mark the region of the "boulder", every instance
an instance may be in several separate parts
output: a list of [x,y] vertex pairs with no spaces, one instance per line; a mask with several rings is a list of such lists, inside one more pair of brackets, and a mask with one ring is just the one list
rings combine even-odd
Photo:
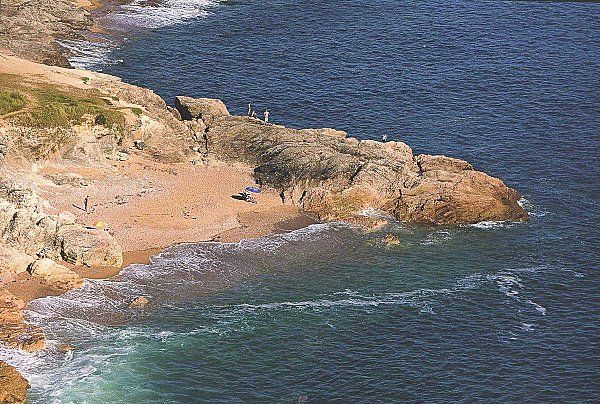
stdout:
[[28,270],[31,275],[36,278],[40,278],[42,282],[51,287],[62,290],[68,290],[80,287],[83,285],[83,279],[73,271],[63,266],[48,258],[43,258],[33,262],[30,266]]
[[148,298],[144,296],[139,296],[134,299],[131,302],[128,306],[129,308],[136,309],[141,309],[146,307],[149,303],[150,302]]
[[122,249],[113,236],[104,230],[95,228],[85,228],[78,225],[70,225],[60,227],[57,236],[57,242],[60,248],[60,256],[67,262],[79,266],[85,265],[91,267],[120,267],[123,263],[123,254]]
[[30,386],[26,379],[18,373],[16,369],[4,362],[0,361],[0,403],[11,404],[25,404],[27,392]]
[[25,272],[34,259],[33,257],[8,246],[0,244],[0,279],[10,277]]
[[230,115],[225,105],[221,100],[205,98],[195,98],[180,96],[175,98],[175,107],[179,112],[183,120],[201,119],[205,124],[210,125],[216,118]]

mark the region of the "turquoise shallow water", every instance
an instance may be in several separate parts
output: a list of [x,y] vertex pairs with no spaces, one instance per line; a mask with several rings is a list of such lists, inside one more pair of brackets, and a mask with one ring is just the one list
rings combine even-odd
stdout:
[[[444,153],[469,160],[478,168],[504,179],[524,195],[523,205],[531,212],[531,220],[523,224],[487,224],[456,228],[422,228],[397,224],[381,233],[364,234],[340,224],[318,225],[304,230],[231,245],[211,244],[179,246],[166,251],[149,266],[133,266],[124,271],[120,282],[92,281],[82,290],[32,303],[30,320],[45,326],[53,344],[68,342],[77,348],[71,356],[56,349],[37,355],[3,354],[32,380],[31,402],[264,402],[521,401],[598,402],[600,302],[598,209],[599,195],[600,95],[599,4],[589,3],[541,2],[342,1],[334,2],[267,0],[212,3],[207,14],[189,2],[170,2],[171,8],[152,11],[161,17],[179,3],[192,18],[148,32],[111,54],[103,70],[154,89],[168,99],[177,94],[223,98],[233,112],[243,113],[247,101],[271,110],[274,121],[297,127],[334,126],[362,138],[379,138],[383,132],[408,143],[418,152]],[[126,309],[126,302],[138,294],[149,294],[154,304],[142,314]],[[403,240],[399,247],[384,247],[380,240],[389,230]]]

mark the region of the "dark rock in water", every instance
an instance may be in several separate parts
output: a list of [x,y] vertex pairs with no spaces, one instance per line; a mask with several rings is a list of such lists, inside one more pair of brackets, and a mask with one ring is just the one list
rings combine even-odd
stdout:
[[[345,133],[331,129],[311,129],[297,130],[275,125],[265,125],[250,118],[220,114],[210,125],[206,133],[208,150],[224,159],[248,163],[255,167],[254,173],[258,183],[273,187],[280,191],[284,202],[301,206],[306,211],[316,213],[321,220],[349,220],[365,209],[377,209],[391,214],[400,221],[429,224],[449,224],[474,223],[482,221],[521,221],[529,218],[518,202],[520,196],[518,192],[508,187],[500,180],[473,169],[469,162],[443,156],[413,155],[412,148],[401,142],[379,142],[345,137]],[[186,100],[186,105],[194,104]]]

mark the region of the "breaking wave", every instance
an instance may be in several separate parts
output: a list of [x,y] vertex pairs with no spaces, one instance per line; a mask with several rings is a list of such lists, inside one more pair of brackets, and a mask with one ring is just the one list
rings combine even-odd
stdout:
[[153,29],[180,24],[190,20],[208,15],[211,8],[221,2],[217,0],[164,0],[160,1],[142,0],[134,0],[132,3],[122,6],[120,10],[111,16],[111,19],[120,25],[126,27],[133,27]]

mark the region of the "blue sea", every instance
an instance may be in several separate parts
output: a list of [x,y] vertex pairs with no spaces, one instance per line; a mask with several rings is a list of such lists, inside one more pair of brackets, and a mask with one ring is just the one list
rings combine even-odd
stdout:
[[[83,289],[32,302],[27,318],[47,329],[50,349],[36,354],[1,353],[31,380],[30,403],[312,402],[600,402],[600,3],[582,2],[365,0],[361,1],[243,0],[220,2],[171,0],[147,5],[141,0],[111,17],[131,32],[126,42],[99,56],[81,54],[78,62],[151,88],[171,102],[175,95],[222,98],[233,113],[244,114],[248,102],[270,111],[272,121],[292,127],[335,127],[361,139],[380,139],[383,134],[410,145],[416,153],[444,154],[469,160],[476,168],[499,177],[520,192],[532,219],[523,224],[489,223],[453,228],[393,224],[382,232],[366,233],[341,223],[319,224],[300,230],[232,244],[209,243],[174,246],[156,257],[151,265],[130,265],[116,280],[88,281]],[[139,294],[149,295],[152,304],[142,312],[128,309],[126,303]],[[386,246],[381,239],[389,232],[401,238],[400,246]],[[58,344],[74,345],[73,352],[62,352]]]

